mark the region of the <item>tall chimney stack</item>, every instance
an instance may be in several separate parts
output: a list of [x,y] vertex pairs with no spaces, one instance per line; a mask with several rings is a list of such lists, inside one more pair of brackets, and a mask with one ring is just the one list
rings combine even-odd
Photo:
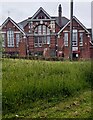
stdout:
[[58,10],[59,16],[58,20],[60,21],[58,21],[60,26],[62,26],[62,8],[60,3]]

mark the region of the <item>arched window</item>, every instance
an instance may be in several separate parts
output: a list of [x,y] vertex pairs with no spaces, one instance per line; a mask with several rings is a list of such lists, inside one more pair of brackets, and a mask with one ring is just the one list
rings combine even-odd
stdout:
[[50,30],[47,26],[43,25],[40,25],[36,27],[34,33],[34,46],[37,47],[42,47],[42,45],[46,44],[50,44]]

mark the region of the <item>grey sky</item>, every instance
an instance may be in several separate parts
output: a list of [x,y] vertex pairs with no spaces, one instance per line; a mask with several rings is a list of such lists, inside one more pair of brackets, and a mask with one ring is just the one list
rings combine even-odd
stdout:
[[[68,18],[70,18],[70,0],[65,0],[67,2],[64,2],[64,0],[53,0],[54,1],[50,0],[51,1],[45,0],[37,0],[37,2],[34,2],[34,0],[26,0],[26,2],[21,0],[20,1],[19,3],[18,0],[15,1],[15,0],[13,2],[10,0],[4,0],[0,2],[0,26],[8,16],[9,15],[15,22],[19,22],[32,16],[39,8],[39,7],[43,7],[47,13],[51,16],[57,16],[58,14],[58,5],[61,4],[62,6],[62,15]],[[73,0],[74,2],[74,15],[88,28],[92,27],[91,26],[91,0],[82,0],[81,2],[77,0]]]

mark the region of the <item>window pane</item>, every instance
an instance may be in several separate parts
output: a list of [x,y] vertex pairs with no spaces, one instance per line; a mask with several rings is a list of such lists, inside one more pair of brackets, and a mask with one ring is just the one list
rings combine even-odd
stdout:
[[34,34],[38,34],[38,30],[36,26],[34,33]]
[[45,36],[46,32],[46,27],[47,26],[43,25],[43,33]]
[[38,43],[38,37],[35,37],[35,43]]
[[5,47],[5,34],[2,34],[2,47]]
[[38,33],[40,36],[42,32],[41,31],[41,25],[39,25],[38,28]]
[[43,46],[42,45],[42,37],[39,37],[38,44],[39,47]]
[[77,46],[78,41],[77,40],[77,30],[73,30],[73,35],[72,46]]
[[14,32],[11,30],[10,30],[8,31],[7,32],[8,43],[8,47],[14,47]]
[[47,26],[47,35],[50,35],[50,30]]
[[80,41],[79,42],[79,46],[83,46],[83,33],[80,33],[79,35]]
[[47,36],[47,44],[50,44],[50,36]]
[[42,43],[42,37],[39,37],[39,43]]
[[34,40],[34,46],[37,47],[38,47],[38,37],[35,37]]
[[46,36],[44,36],[43,39],[43,44],[46,44]]
[[64,33],[64,46],[68,46],[68,33]]
[[20,35],[21,34],[16,34],[16,46],[19,47]]

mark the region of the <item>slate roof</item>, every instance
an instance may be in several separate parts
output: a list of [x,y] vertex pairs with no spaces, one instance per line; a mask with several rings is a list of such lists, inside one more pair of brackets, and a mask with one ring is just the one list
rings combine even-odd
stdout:
[[18,25],[24,28],[27,24],[28,23],[28,19],[24,20],[18,23]]
[[64,27],[68,22],[70,20],[65,17],[62,17],[62,26],[59,25],[59,17],[52,17],[50,18],[56,19],[56,23],[61,27]]
[[[68,22],[70,20],[65,17],[62,17],[62,26],[60,26],[58,22],[59,20],[59,18],[58,17],[54,17],[52,16],[51,18],[56,20],[56,22],[61,28],[64,27]],[[29,18],[17,24],[20,26],[20,24],[23,28],[27,25]]]

